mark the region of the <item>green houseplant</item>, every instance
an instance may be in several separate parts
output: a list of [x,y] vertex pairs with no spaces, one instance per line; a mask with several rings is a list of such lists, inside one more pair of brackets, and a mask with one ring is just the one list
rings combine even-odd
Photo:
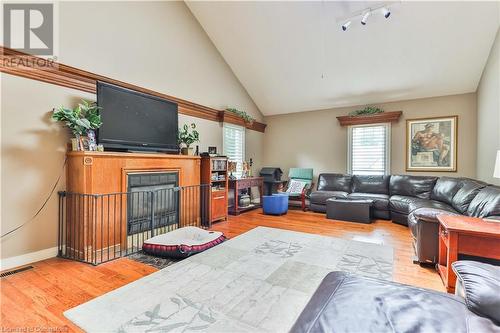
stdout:
[[184,124],[182,128],[179,128],[178,135],[178,144],[183,144],[186,146],[181,148],[181,155],[194,155],[193,147],[189,147],[195,142],[199,142],[199,133],[196,129],[195,123],[191,123],[190,125]]
[[72,109],[61,106],[58,108],[53,110],[52,119],[64,123],[71,131],[74,136],[72,140],[73,146],[73,150],[84,150],[82,136],[86,135],[90,138],[96,139],[94,131],[99,128],[102,124],[100,112],[102,108],[97,106],[96,102],[91,102],[84,100],[75,107]]
[[227,108],[224,110],[232,113],[243,119],[245,122],[251,125],[255,120],[255,118],[254,118],[244,111],[239,110],[235,108]]

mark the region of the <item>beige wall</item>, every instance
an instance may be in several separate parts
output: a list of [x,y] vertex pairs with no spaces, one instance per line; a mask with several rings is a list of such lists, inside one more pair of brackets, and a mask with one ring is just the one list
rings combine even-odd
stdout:
[[69,136],[67,131],[51,121],[49,112],[57,105],[72,105],[81,98],[91,98],[91,95],[68,89],[9,75],[2,75],[2,90],[1,111],[2,123],[1,160],[2,194],[1,208],[2,234],[30,220],[46,199],[59,176],[62,175],[60,182],[47,204],[37,217],[20,230],[1,240],[2,258],[10,257],[56,246],[57,234],[57,191],[65,189],[65,180],[63,168],[66,145]]
[[[142,2],[63,2],[59,3],[60,35],[60,49],[59,60],[64,63],[216,108],[231,106],[245,110],[256,118],[262,120],[260,112],[183,2]],[[2,176],[1,201],[2,234],[29,220],[41,206],[61,172],[68,134],[50,121],[47,112],[58,105],[73,106],[81,98],[94,99],[94,96],[77,91],[8,75],[1,75],[1,99],[2,139],[1,150]],[[44,210],[34,220],[17,232],[1,241],[2,259],[55,247],[57,234],[57,196],[53,194]],[[219,123],[181,115],[179,119],[179,124],[195,122],[200,132],[200,150],[204,151],[209,146],[216,146],[222,152],[222,129]],[[247,156],[253,158],[257,165],[261,164],[263,134],[247,130]],[[92,24],[79,24],[80,17],[92,17]],[[64,175],[56,189],[64,189]]]
[[500,179],[493,178],[493,172],[497,150],[500,150],[500,29],[497,33],[496,38],[481,78],[477,93],[478,107],[477,151],[477,177],[482,180],[499,185],[500,185]]
[[[289,167],[313,167],[315,176],[323,172],[346,172],[347,166],[347,128],[340,126],[336,117],[345,114],[360,107],[350,107],[266,117],[267,129],[264,138],[264,166],[280,166],[286,174]],[[405,168],[405,133],[406,119],[442,116],[458,115],[458,171],[454,173],[435,173],[441,175],[445,175],[475,177],[476,173],[475,151],[476,147],[476,94],[467,94],[412,100],[375,105],[387,111],[404,111],[398,123],[393,124],[391,128],[391,173],[396,174],[406,173]],[[412,172],[418,175],[433,174],[422,172]]]

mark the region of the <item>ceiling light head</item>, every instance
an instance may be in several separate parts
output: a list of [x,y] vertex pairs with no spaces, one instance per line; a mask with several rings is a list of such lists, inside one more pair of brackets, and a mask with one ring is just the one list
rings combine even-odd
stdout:
[[385,18],[387,19],[391,14],[391,12],[385,7],[382,8],[382,13]]
[[342,25],[342,30],[345,31],[348,29],[352,22],[350,21],[348,21]]
[[371,11],[367,11],[363,16],[361,20],[361,24],[364,25],[366,25],[369,15],[370,17]]

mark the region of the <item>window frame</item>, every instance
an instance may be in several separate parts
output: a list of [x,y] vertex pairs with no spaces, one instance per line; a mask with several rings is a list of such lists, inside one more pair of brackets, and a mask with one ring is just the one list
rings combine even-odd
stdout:
[[352,164],[352,140],[353,136],[352,133],[354,128],[367,127],[373,127],[384,126],[386,130],[385,143],[385,152],[384,175],[390,175],[391,169],[391,123],[390,122],[386,123],[377,123],[354,125],[349,125],[347,130],[348,134],[347,143],[347,173],[353,175]]
[[242,162],[237,164],[237,171],[232,174],[238,178],[242,177],[243,167],[242,163],[245,161],[246,157],[246,128],[243,126],[236,125],[228,123],[223,123],[223,134],[222,132],[223,140],[223,153],[228,157],[228,161],[230,161],[228,154],[226,152],[227,145],[226,138],[226,132],[225,134],[226,129],[231,129],[241,131],[243,135],[242,136]]

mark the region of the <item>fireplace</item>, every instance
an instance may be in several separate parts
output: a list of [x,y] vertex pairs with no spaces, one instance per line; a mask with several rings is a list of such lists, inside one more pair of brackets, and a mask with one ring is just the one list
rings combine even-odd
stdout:
[[128,181],[128,189],[129,195],[127,201],[127,235],[131,235],[151,230],[162,227],[179,224],[179,196],[178,187],[179,179],[178,172],[147,172],[145,173],[130,173],[127,175]]

